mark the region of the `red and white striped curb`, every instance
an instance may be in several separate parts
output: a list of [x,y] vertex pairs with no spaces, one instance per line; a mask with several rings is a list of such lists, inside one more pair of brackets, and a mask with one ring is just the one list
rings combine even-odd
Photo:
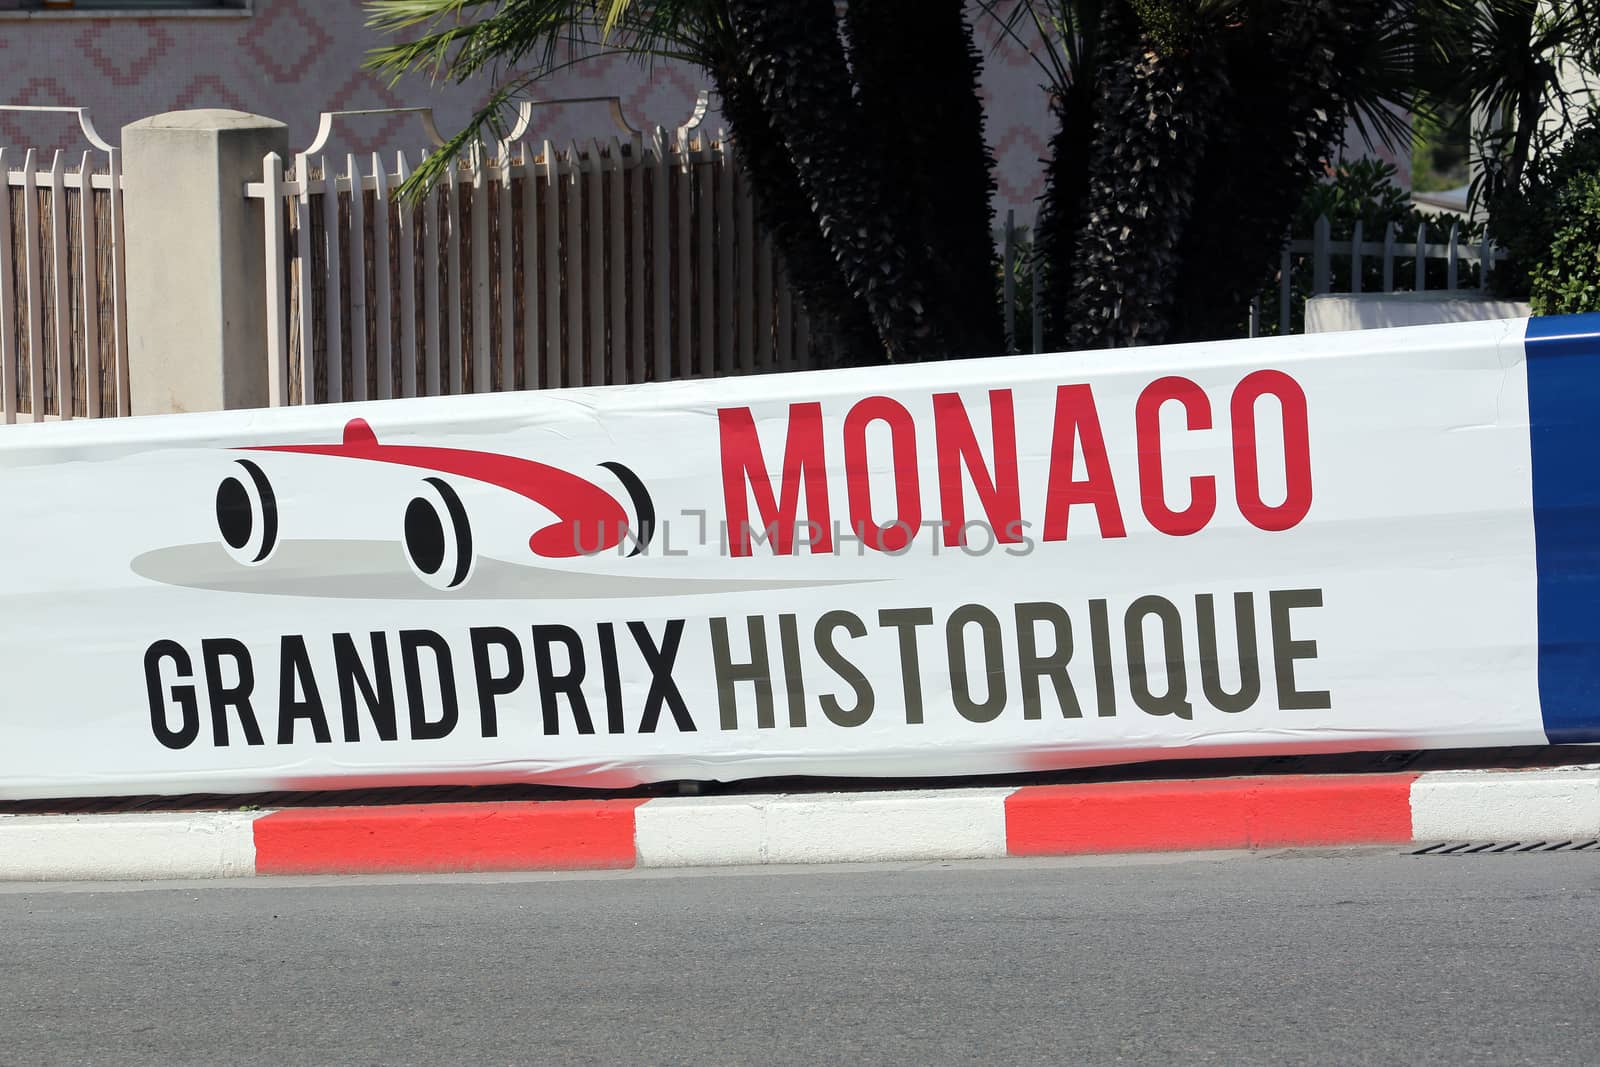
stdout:
[[817,794],[405,805],[204,813],[0,816],[0,880],[193,878],[291,874],[493,871],[933,860],[1180,850],[1302,847],[1449,840],[1552,840],[1600,837],[1600,767],[1538,770],[1282,776],[993,788]]

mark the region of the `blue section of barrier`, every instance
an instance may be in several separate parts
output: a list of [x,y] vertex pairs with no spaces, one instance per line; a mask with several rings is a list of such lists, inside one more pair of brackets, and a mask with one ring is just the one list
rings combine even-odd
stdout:
[[1600,741],[1600,313],[1530,319],[1525,333],[1537,566],[1540,701],[1545,731],[1551,744]]

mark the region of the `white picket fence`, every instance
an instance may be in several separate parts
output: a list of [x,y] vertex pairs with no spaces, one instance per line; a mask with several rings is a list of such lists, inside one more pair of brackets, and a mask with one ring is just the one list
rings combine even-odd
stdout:
[[[1346,268],[1338,273],[1347,281],[1340,291],[1360,293],[1366,288],[1365,269],[1369,263],[1382,266],[1375,292],[1428,291],[1432,264],[1443,264],[1443,285],[1434,289],[1458,290],[1468,265],[1480,266],[1472,288],[1485,290],[1490,272],[1508,254],[1495,246],[1486,231],[1475,245],[1465,242],[1456,223],[1443,230],[1443,240],[1431,240],[1428,224],[1421,224],[1410,240],[1402,241],[1399,229],[1390,223],[1377,241],[1367,240],[1361,222],[1354,223],[1350,240],[1332,240],[1330,219],[1323,215],[1314,225],[1310,239],[1286,239],[1280,251],[1277,278],[1277,332],[1291,334],[1297,322],[1293,314],[1295,297],[1335,292],[1335,262]],[[1002,267],[1001,290],[1008,351],[1015,353],[1043,352],[1041,272],[1035,265],[1021,273],[1035,251],[1032,245],[1023,243],[1037,230],[1019,230],[1013,211],[1008,211],[1004,225],[998,232]],[[1263,300],[1259,295],[1249,307],[1248,336],[1260,336],[1263,332]],[[1304,257],[1310,268],[1309,286],[1295,287],[1297,257]],[[1029,314],[1027,323],[1018,321],[1023,310]]]
[[0,172],[5,178],[0,202],[0,424],[128,414],[129,408],[123,204],[118,151],[98,136],[85,108],[6,106],[3,111],[73,114],[91,147],[77,156],[0,148]]
[[[1430,226],[1421,222],[1411,240],[1404,240],[1395,223],[1388,224],[1377,241],[1368,240],[1360,220],[1354,223],[1350,240],[1332,241],[1330,220],[1322,215],[1314,225],[1312,238],[1286,241],[1280,254],[1278,285],[1278,333],[1291,333],[1294,256],[1308,256],[1311,268],[1310,296],[1333,292],[1334,260],[1348,260],[1349,285],[1344,291],[1360,293],[1365,289],[1364,269],[1370,259],[1381,265],[1381,280],[1376,292],[1428,291],[1429,264],[1442,261],[1445,275],[1442,289],[1455,290],[1460,286],[1463,264],[1478,265],[1475,289],[1484,289],[1495,264],[1507,257],[1505,252],[1495,246],[1486,230],[1477,244],[1464,243],[1457,223],[1442,231],[1443,241],[1430,241]],[[1262,333],[1261,302],[1258,298],[1251,307],[1250,336]],[[1402,286],[1401,265],[1409,260],[1410,287]]]
[[262,181],[249,183],[246,194],[279,208],[264,212],[271,398],[273,405],[566,386],[614,384],[811,367],[809,329],[771,244],[755,223],[755,202],[724,138],[686,124],[673,139],[660,127],[650,139],[624,126],[622,135],[566,145],[523,140],[485,147],[451,164],[445,179],[418,203],[401,202],[394,193],[421,158],[401,151],[388,159],[345,156],[342,169],[320,152],[323,135],[287,169],[275,154],[265,158]]

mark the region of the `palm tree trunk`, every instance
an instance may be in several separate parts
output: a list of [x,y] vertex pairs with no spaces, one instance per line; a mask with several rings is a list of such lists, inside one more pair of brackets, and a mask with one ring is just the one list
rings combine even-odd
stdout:
[[961,0],[851,0],[844,19],[852,67],[866,132],[892,178],[896,198],[884,208],[899,208],[930,270],[934,312],[940,314],[951,355],[992,355],[1004,351],[1003,318],[993,294],[999,266],[992,234],[993,159],[984,137],[984,112],[978,93],[981,62]]
[[1343,75],[1354,68],[1364,37],[1378,25],[1390,0],[1278,0],[1256,5],[1242,32],[1233,33],[1223,58],[1233,83],[1218,112],[1228,117],[1217,129],[1196,189],[1193,216],[1182,243],[1171,341],[1206,340],[1236,336],[1247,319],[1250,301],[1270,278],[1287,228],[1305,192],[1323,171],[1329,151],[1343,138],[1351,90]]
[[1055,0],[1063,14],[1072,14],[1064,23],[1065,76],[1052,82],[1051,114],[1055,124],[1047,150],[1043,188],[1034,236],[1034,270],[1039,272],[1044,340],[1047,349],[1062,347],[1070,330],[1071,301],[1074,288],[1073,268],[1086,215],[1089,184],[1089,152],[1094,139],[1096,89],[1106,13],[1118,5],[1116,0]]
[[730,21],[758,100],[792,159],[819,231],[829,246],[850,291],[864,303],[881,342],[883,356],[895,362],[942,357],[948,352],[928,287],[912,259],[921,254],[894,222],[890,209],[897,194],[864,135],[832,0],[727,0]]
[[1196,179],[1227,83],[1215,32],[1200,27],[1177,45],[1159,42],[1143,31],[1133,13],[1125,9],[1107,15],[1107,61],[1101,65],[1096,106],[1098,125],[1090,160],[1086,219],[1073,264],[1073,291],[1066,310],[1071,322],[1067,340],[1073,347],[1094,348],[1163,343],[1171,326],[1181,242],[1192,215]]
[[1064,345],[1070,330],[1074,284],[1073,268],[1086,216],[1089,185],[1089,148],[1093,140],[1094,108],[1091,73],[1088,82],[1070,86],[1051,103],[1056,126],[1048,146],[1043,192],[1034,236],[1035,270],[1042,271],[1042,315],[1047,349]]
[[736,158],[756,193],[756,205],[762,227],[772,236],[788,277],[812,323],[813,345],[822,349],[828,362],[847,364],[871,362],[881,351],[876,331],[863,303],[853,296],[812,213],[794,163],[763,108],[757,90],[739,64],[730,57],[721,57],[707,68],[720,97],[722,114],[731,127]]
[[1517,124],[1513,139],[1511,154],[1506,166],[1506,184],[1509,189],[1516,190],[1521,188],[1522,177],[1530,161],[1535,134],[1544,111],[1544,103],[1542,94],[1526,86],[1518,95],[1516,122]]

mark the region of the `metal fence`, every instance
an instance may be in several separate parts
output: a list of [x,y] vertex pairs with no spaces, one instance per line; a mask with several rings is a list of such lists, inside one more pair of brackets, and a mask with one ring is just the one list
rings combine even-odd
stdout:
[[0,422],[11,423],[127,414],[129,410],[123,209],[118,150],[101,139],[82,108],[11,106],[0,110],[73,114],[91,147],[78,155],[0,149],[0,174],[5,178],[0,199]]
[[[1473,289],[1484,290],[1494,266],[1507,255],[1494,245],[1486,229],[1476,243],[1464,241],[1458,221],[1441,228],[1435,241],[1426,222],[1420,223],[1414,234],[1403,234],[1393,222],[1387,225],[1376,240],[1369,240],[1360,221],[1354,222],[1349,239],[1332,240],[1332,223],[1323,215],[1314,225],[1311,239],[1287,239],[1280,254],[1275,297],[1277,333],[1289,334],[1300,317],[1293,314],[1298,307],[1303,312],[1303,297],[1339,292],[1422,292],[1432,289],[1457,290],[1464,281]],[[1264,333],[1262,300],[1258,297],[1251,306],[1250,337]]]
[[[1485,290],[1493,266],[1507,256],[1495,246],[1486,231],[1475,243],[1464,239],[1458,222],[1440,229],[1435,240],[1425,222],[1405,241],[1396,225],[1386,226],[1379,240],[1369,240],[1357,220],[1348,239],[1333,240],[1331,222],[1326,216],[1319,218],[1309,239],[1286,239],[1281,249],[1272,290],[1256,297],[1247,309],[1241,309],[1241,326],[1251,337],[1273,332],[1285,335],[1303,327],[1304,298],[1331,293],[1388,293],[1467,288]],[[1041,272],[1033,257],[1032,230],[1019,226],[1011,210],[996,237],[1001,250],[1001,291],[1008,351],[1038,353],[1046,350],[1042,320]]]

